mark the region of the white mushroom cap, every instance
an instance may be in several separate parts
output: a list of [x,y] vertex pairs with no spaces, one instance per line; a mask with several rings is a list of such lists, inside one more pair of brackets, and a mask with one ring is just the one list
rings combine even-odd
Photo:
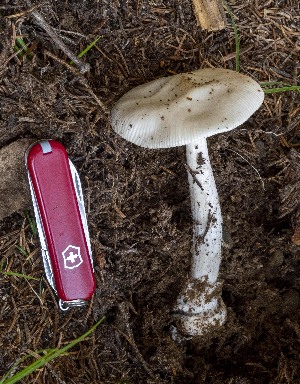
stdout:
[[131,142],[143,147],[154,148],[166,148],[184,145],[196,142],[201,138],[229,131],[245,122],[262,104],[264,97],[264,93],[259,84],[249,77],[231,70],[217,68],[215,69],[208,68],[158,79],[134,88],[120,98],[112,110],[112,127],[119,135]]

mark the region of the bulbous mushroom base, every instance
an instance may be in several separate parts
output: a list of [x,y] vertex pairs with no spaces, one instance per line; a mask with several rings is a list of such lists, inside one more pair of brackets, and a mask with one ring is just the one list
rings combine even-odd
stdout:
[[185,289],[177,301],[177,304],[174,310],[174,316],[176,320],[178,333],[188,337],[200,336],[206,334],[214,328],[221,326],[225,323],[227,312],[226,307],[221,297],[221,284],[217,283],[213,285],[201,280],[194,279],[188,283]]
[[195,314],[185,314],[175,315],[177,324],[177,331],[182,335],[188,337],[202,336],[213,330],[213,329],[223,325],[226,320],[227,311],[222,299],[220,299],[217,307],[206,312]]

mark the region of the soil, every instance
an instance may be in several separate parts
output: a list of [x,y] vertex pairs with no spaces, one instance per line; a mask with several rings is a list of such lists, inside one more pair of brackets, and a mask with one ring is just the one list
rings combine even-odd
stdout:
[[[60,347],[82,334],[105,314],[106,320],[91,336],[64,355],[23,379],[22,383],[189,383],[225,384],[300,383],[300,239],[300,149],[300,93],[292,92],[267,94],[263,105],[245,124],[229,133],[212,137],[209,141],[210,154],[220,198],[224,223],[223,256],[220,279],[223,283],[223,298],[228,310],[228,319],[223,327],[207,335],[178,343],[171,338],[172,308],[189,272],[192,229],[184,147],[162,150],[142,149],[121,139],[112,131],[108,112],[119,97],[134,86],[160,77],[205,67],[222,67],[235,70],[235,40],[229,16],[226,30],[216,32],[203,31],[197,26],[191,1],[117,1],[75,0],[36,2],[0,0],[0,148],[22,138],[35,139],[53,138],[64,144],[81,177],[85,195],[98,289],[89,307],[62,312],[58,309],[57,300],[44,277],[39,245],[32,223],[32,208],[28,205],[0,222],[1,271],[11,271],[33,276],[36,281],[0,273],[0,378],[21,358],[49,348]],[[299,81],[299,64],[300,10],[298,0],[250,1],[229,1],[238,28],[241,50],[241,72],[249,75],[259,82],[277,81],[293,85]],[[78,54],[100,35],[99,42],[81,59],[90,65],[90,71],[82,74],[32,16],[33,5],[73,53]],[[15,38],[21,36],[31,51],[21,57],[13,49]],[[18,367],[23,367],[32,360],[26,359]]]

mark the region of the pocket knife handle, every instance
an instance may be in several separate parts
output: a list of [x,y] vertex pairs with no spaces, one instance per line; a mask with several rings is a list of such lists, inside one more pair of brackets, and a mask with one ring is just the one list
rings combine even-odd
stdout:
[[95,282],[90,243],[80,181],[76,169],[69,159],[65,149],[63,145],[53,140],[48,140],[35,143],[28,150],[26,156],[26,163],[34,208],[38,229],[46,275],[50,284],[56,292],[60,300],[60,307],[64,310],[70,307],[83,305],[91,298],[95,290]]

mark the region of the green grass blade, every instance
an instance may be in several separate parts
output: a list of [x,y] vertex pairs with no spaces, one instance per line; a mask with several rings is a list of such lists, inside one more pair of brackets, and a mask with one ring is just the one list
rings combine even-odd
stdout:
[[286,86],[291,86],[291,84],[285,83],[281,81],[272,81],[268,82],[263,82],[259,84],[263,87],[267,87],[276,85],[281,87]]
[[[30,354],[28,354],[24,356],[16,361],[16,362],[2,378],[0,381],[0,384],[4,384],[6,379],[11,375],[18,365],[19,365],[27,359],[33,356]],[[47,352],[51,353],[53,351],[58,350],[56,349],[50,349],[45,352]],[[35,353],[41,353],[46,351],[44,350],[40,350],[42,351],[38,351]]]
[[70,349],[82,341],[94,331],[105,319],[104,317],[101,319],[85,333],[65,346],[59,349],[48,350],[44,356],[42,356],[32,363],[8,379],[6,380],[7,376],[0,381],[0,384],[12,384],[16,383],[22,379],[45,365],[52,360],[66,353]]
[[[27,355],[17,361],[12,367],[3,377],[0,382],[0,384],[6,384],[12,382],[16,382],[20,380],[17,378],[16,381],[13,381],[18,375],[20,372],[12,376],[7,380],[7,379],[12,373],[16,368],[16,367],[27,359],[33,356],[30,354]],[[57,350],[50,350],[46,352],[50,355]],[[29,366],[24,369],[31,367]],[[23,376],[24,377],[27,375]],[[40,351],[39,353],[41,353]],[[39,358],[38,360],[40,360]]]
[[22,59],[25,53],[31,60],[33,57],[33,55],[28,46],[24,41],[22,38],[16,38],[14,47],[13,48],[14,50],[17,54],[20,59]]
[[18,360],[17,361],[2,378],[0,381],[0,384],[4,384],[7,378],[11,375],[18,365],[24,361],[28,358],[32,356],[29,355],[26,355],[26,356]]
[[35,239],[39,238],[38,237],[38,232],[36,223],[34,218],[29,215],[31,214],[27,213],[26,212],[26,217],[28,221],[30,228],[32,234]]
[[28,252],[22,247],[18,245],[16,245],[16,247],[22,255],[27,257],[28,256]]
[[23,39],[19,38],[16,38],[15,42],[17,47],[20,49],[21,49],[25,52],[29,51],[28,50],[28,48],[26,44]]
[[300,86],[286,86],[277,88],[264,89],[264,93],[267,94],[277,93],[291,91],[296,91],[300,92]]
[[5,275],[19,277],[24,278],[28,280],[34,280],[39,281],[40,279],[33,277],[32,276],[19,273],[10,271],[6,272],[7,271],[1,271],[1,273]]
[[[102,36],[98,36],[94,41],[87,46],[84,50],[80,52],[77,56],[79,59],[83,57],[98,41]],[[73,61],[71,61],[70,63],[72,66],[73,62]]]
[[235,42],[236,60],[236,66],[235,70],[238,72],[240,72],[240,48],[238,32],[236,23],[235,22],[234,15],[226,0],[223,0],[223,2],[228,13],[230,17],[234,32]]

